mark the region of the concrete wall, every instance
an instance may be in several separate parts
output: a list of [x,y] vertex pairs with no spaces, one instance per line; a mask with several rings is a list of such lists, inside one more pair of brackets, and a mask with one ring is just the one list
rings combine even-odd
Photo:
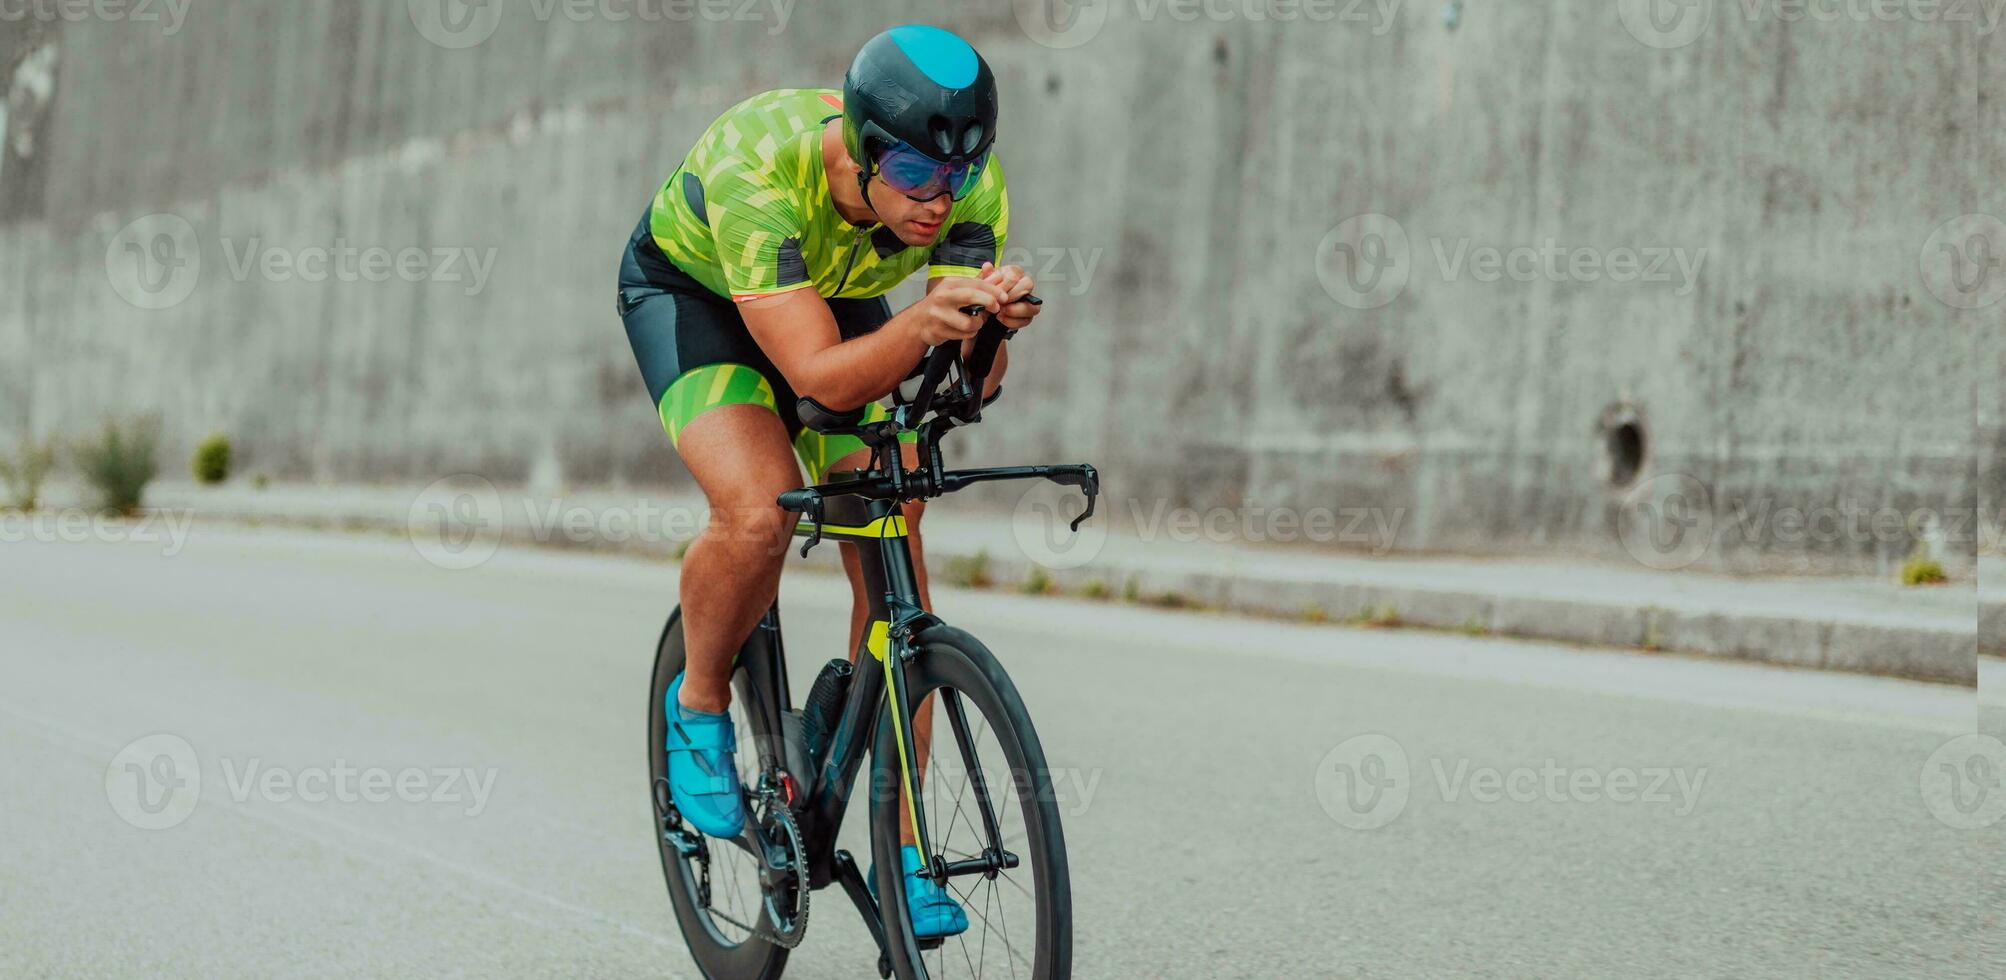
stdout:
[[[1583,1],[1469,3],[1451,28],[1439,3],[1309,2],[1293,21],[1254,17],[1263,1],[1103,0],[1074,6],[1070,32],[1053,39],[1044,2],[988,0],[948,19],[980,47],[1002,81],[1015,244],[1033,250],[1050,313],[1016,351],[1007,409],[959,439],[961,459],[1090,459],[1103,466],[1118,519],[1168,506],[1282,508],[1374,506],[1398,517],[1399,549],[1554,550],[1621,558],[1631,501],[1689,477],[1709,491],[1716,544],[1692,559],[1701,567],[1883,571],[1915,545],[1908,532],[1798,536],[1786,513],[1971,511],[1979,489],[1978,447],[2002,444],[1996,414],[1982,437],[1973,408],[2001,364],[1978,348],[2006,304],[1959,311],[1930,289],[1932,233],[1962,213],[2006,214],[1999,35],[1973,22],[1802,20],[1724,0],[1689,44],[1624,22],[1640,5]],[[611,306],[614,261],[647,199],[704,123],[739,97],[768,86],[836,83],[855,45],[887,23],[940,16],[929,4],[812,2],[663,8],[694,20],[611,20],[631,5],[512,0],[476,10],[472,33],[426,36],[437,2],[193,2],[182,23],[0,21],[0,63],[53,63],[53,92],[10,98],[9,151],[0,161],[0,431],[77,432],[109,412],[160,412],[176,453],[211,429],[236,435],[252,466],[280,476],[396,481],[473,468],[502,481],[560,472],[566,482],[654,484],[683,479],[652,416]],[[252,246],[294,257],[333,246],[493,251],[488,282],[307,282],[240,264]],[[1493,281],[1441,260],[1552,243],[1594,264],[1664,249],[1671,282],[1614,282],[1576,267]],[[118,295],[130,221],[158,212],[137,237],[201,257],[185,300],[147,310]],[[1406,284],[1382,306],[1348,293],[1337,249],[1396,226],[1408,243],[1378,270]],[[1639,418],[1647,451],[1633,496],[1608,485],[1604,421],[1617,406]],[[1970,564],[1968,518],[1937,546],[1956,568]],[[763,19],[708,22],[705,12],[743,11]]]

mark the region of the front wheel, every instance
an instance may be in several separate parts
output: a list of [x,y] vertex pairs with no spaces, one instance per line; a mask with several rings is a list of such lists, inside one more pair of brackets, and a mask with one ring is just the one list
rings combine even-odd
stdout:
[[[931,941],[914,939],[901,870],[901,824],[911,819],[901,799],[902,755],[887,711],[873,751],[871,810],[876,882],[892,967],[901,980],[1002,977],[1059,980],[1070,976],[1072,920],[1068,869],[1055,792],[1042,748],[1016,688],[991,653],[969,633],[943,626],[921,635],[921,652],[907,672],[907,697],[916,714],[932,711],[932,741],[923,752],[921,800],[929,841],[948,863],[996,858],[1013,862],[1016,867],[949,878],[946,887],[966,911],[970,929],[957,936]],[[987,795],[993,828],[977,800]],[[883,664],[866,661],[864,668],[883,669]]]

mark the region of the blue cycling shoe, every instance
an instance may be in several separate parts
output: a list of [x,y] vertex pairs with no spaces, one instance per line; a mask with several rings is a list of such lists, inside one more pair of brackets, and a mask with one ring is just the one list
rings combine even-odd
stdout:
[[[949,937],[965,932],[969,927],[969,921],[961,905],[944,889],[931,879],[921,877],[916,873],[923,867],[921,858],[916,846],[906,845],[901,850],[907,901],[915,938],[922,939]],[[875,865],[867,878],[872,896],[876,897]]]
[[735,766],[735,730],[729,715],[698,712],[679,705],[679,694],[685,676],[679,673],[667,690],[664,706],[667,722],[668,777],[673,803],[684,819],[706,836],[733,839],[741,834],[746,816]]

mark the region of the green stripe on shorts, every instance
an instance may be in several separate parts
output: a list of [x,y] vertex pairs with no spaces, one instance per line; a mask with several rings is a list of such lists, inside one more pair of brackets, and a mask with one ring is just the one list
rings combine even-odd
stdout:
[[[680,432],[697,416],[717,406],[733,404],[755,404],[779,412],[771,383],[758,370],[743,364],[721,363],[698,367],[679,376],[664,394],[658,409],[664,427],[673,444],[679,441]],[[828,436],[803,428],[794,440],[795,452],[807,470],[809,483],[822,481],[830,467],[848,455],[869,448],[854,435]],[[890,413],[884,406],[874,403],[866,407],[864,422],[888,420]],[[916,432],[901,433],[901,442],[916,442]]]
[[777,412],[777,405],[771,383],[754,368],[742,364],[722,363],[699,367],[679,376],[664,394],[658,412],[672,444],[678,441],[681,430],[695,417],[712,408],[729,404],[757,404]]

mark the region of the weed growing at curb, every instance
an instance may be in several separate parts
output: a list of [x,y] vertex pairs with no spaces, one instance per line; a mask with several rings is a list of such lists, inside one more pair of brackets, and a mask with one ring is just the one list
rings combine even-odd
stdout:
[[1901,568],[1900,579],[1903,586],[1910,587],[1938,585],[1948,582],[1948,577],[1941,563],[1928,557],[1918,555],[1908,559]]

